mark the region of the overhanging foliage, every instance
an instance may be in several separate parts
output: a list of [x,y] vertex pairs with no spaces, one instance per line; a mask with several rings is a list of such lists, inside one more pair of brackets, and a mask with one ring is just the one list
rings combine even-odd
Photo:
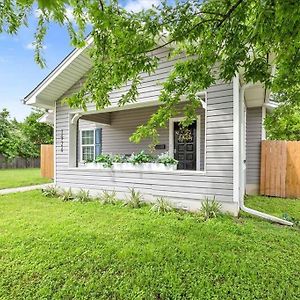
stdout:
[[[129,82],[132,87],[124,94],[119,102],[120,106],[136,101],[141,72],[154,73],[158,65],[158,58],[150,55],[156,49],[167,46],[170,48],[170,58],[184,52],[186,60],[177,62],[163,85],[163,89],[159,98],[160,107],[147,123],[139,127],[132,137],[132,141],[137,142],[146,137],[157,137],[157,128],[166,126],[168,119],[176,115],[176,105],[180,100],[182,95],[186,96],[184,125],[190,124],[195,118],[195,110],[201,105],[196,93],[205,89],[218,80],[229,81],[240,71],[244,82],[261,82],[274,92],[288,91],[292,87],[299,90],[300,66],[300,6],[297,0],[233,0],[179,1],[172,5],[165,2],[155,8],[136,13],[126,11],[118,1],[86,0],[59,0],[53,1],[39,0],[38,5],[40,9],[38,26],[36,36],[36,60],[43,66],[44,62],[40,54],[48,23],[53,21],[68,28],[74,46],[82,46],[84,42],[83,34],[86,27],[91,27],[91,35],[94,40],[91,51],[93,66],[81,90],[68,100],[69,106],[86,109],[87,102],[94,102],[98,109],[107,107],[110,103],[109,92]],[[0,31],[15,33],[25,20],[36,1],[30,0],[6,0],[2,6],[0,17]],[[67,18],[66,10],[69,6],[73,9],[75,23],[70,22]],[[213,71],[218,64],[219,72]],[[272,67],[276,64],[276,70]]]

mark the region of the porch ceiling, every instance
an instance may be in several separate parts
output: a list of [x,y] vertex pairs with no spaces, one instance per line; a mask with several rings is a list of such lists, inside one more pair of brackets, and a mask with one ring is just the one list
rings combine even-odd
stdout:
[[107,113],[102,113],[90,114],[82,115],[80,118],[80,119],[96,123],[102,124],[111,125],[111,113],[109,112]]

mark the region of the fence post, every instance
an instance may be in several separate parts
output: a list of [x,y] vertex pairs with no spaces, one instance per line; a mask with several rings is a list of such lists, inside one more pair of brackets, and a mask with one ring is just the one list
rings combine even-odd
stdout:
[[53,179],[54,175],[54,150],[53,145],[41,145],[41,176],[46,178]]

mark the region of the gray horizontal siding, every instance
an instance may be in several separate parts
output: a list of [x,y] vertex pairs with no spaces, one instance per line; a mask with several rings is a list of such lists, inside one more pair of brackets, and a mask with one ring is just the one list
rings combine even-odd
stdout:
[[259,184],[260,178],[260,155],[261,147],[262,125],[262,107],[256,107],[254,108],[247,108],[246,127],[246,164],[247,168],[246,175],[246,184]]
[[[67,106],[58,104],[56,110],[56,141],[57,145],[56,166],[56,176],[57,184],[62,187],[85,188],[95,191],[108,190],[115,190],[119,193],[126,193],[129,187],[135,187],[148,197],[163,196],[183,202],[187,201],[198,202],[207,196],[211,197],[216,196],[217,200],[227,203],[232,203],[233,199],[233,93],[232,85],[219,82],[207,90],[206,144],[204,148],[205,136],[205,118],[202,112],[201,125],[201,157],[206,156],[206,173],[183,171],[171,172],[129,172],[122,171],[118,172],[69,168],[68,157],[68,113],[72,111]],[[103,151],[109,153],[132,153],[147,148],[149,141],[144,141],[138,145],[132,144],[127,140],[137,126],[143,124],[155,110],[155,106],[129,110],[118,111],[110,113],[111,127],[103,127]],[[166,61],[167,52],[163,51],[159,54],[162,59],[160,66],[156,73],[150,76],[143,74],[143,80],[140,90],[139,102],[156,101],[160,92],[160,85],[166,78],[174,62]],[[168,127],[160,130],[160,142],[168,147],[169,136]],[[64,132],[64,152],[60,152],[60,134],[62,128]],[[120,96],[120,91],[111,93],[111,103],[116,103]],[[71,95],[81,86],[79,81],[64,95]],[[93,110],[93,105],[89,105],[88,109]],[[202,159],[202,167],[204,167],[204,159]],[[120,90],[125,91],[128,86]],[[86,121],[84,126],[88,126]]]

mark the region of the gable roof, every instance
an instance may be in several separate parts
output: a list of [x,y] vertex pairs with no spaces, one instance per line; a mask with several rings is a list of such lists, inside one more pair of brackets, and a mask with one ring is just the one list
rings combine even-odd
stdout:
[[[22,100],[25,104],[47,109],[53,109],[56,101],[62,97],[64,93],[68,90],[86,74],[92,68],[92,64],[88,51],[94,39],[90,36],[86,39],[86,43],[85,47],[78,49],[74,49],[46,78]],[[253,86],[245,91],[245,97],[248,107],[254,107],[263,105],[263,103],[268,101],[269,95],[268,91],[264,88],[262,84],[253,84]],[[162,36],[157,41],[158,45],[162,45],[166,42]],[[166,47],[172,46],[170,44]]]
[[37,87],[32,90],[29,94],[25,96],[23,100],[25,104],[49,109],[53,108],[55,101],[57,100],[80,79],[85,75],[92,65],[89,56],[88,49],[92,42],[92,38],[88,37],[86,41],[86,45],[82,48],[73,50],[45,79],[41,81]]
[[[90,34],[86,39],[86,43],[85,47],[79,49],[75,49],[65,58],[61,62],[46,78],[39,83],[37,87],[32,90],[29,94],[24,97],[23,102],[25,104],[47,109],[53,109],[56,101],[62,97],[64,93],[68,90],[86,74],[91,69],[92,65],[88,50],[93,42],[93,38]],[[162,35],[157,37],[157,44],[160,46],[165,44],[166,40],[164,35]],[[171,47],[170,43],[165,47]]]

